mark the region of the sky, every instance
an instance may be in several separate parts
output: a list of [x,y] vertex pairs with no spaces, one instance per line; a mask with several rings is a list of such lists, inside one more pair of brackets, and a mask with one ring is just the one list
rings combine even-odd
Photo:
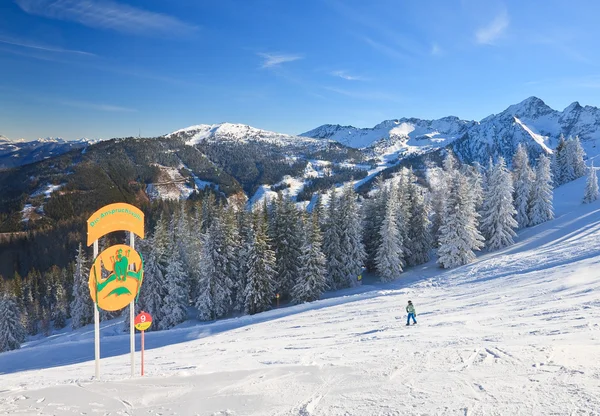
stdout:
[[282,133],[299,134],[326,123],[371,127],[387,118],[414,117],[430,119],[451,115],[477,121],[535,94],[559,111],[574,101],[600,107],[600,27],[597,23],[600,5],[596,0],[561,1],[397,0],[168,0],[0,0],[0,134],[12,139],[50,137],[101,139],[132,136],[156,137],[194,124],[241,123]]

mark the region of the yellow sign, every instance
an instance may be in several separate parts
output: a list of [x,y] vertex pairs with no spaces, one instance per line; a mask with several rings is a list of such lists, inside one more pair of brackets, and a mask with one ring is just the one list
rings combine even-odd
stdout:
[[[143,276],[143,262],[141,257],[138,252],[126,245],[115,245],[104,250],[96,259],[90,270],[89,284],[90,294],[93,301],[97,304],[99,308],[109,311],[116,311],[121,309],[130,304],[137,296],[141,287]],[[108,277],[102,278],[104,269],[108,273]]]
[[134,233],[144,239],[144,213],[138,208],[129,204],[123,203],[116,203],[105,206],[97,211],[88,219],[87,234],[87,246],[92,245],[94,241],[111,232],[118,231],[129,231]]

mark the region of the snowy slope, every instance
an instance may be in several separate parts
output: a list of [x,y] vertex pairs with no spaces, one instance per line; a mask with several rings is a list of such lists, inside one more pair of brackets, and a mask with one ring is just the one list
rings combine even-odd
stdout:
[[[589,205],[579,204],[585,182],[584,178],[557,189],[557,219],[521,232],[515,245],[500,252],[483,254],[473,264],[447,271],[430,264],[408,271],[401,280],[387,285],[370,284],[312,303],[209,324],[186,323],[176,330],[146,334],[146,377],[129,379],[128,336],[115,335],[116,321],[105,323],[102,342],[102,380],[93,382],[93,334],[90,327],[26,345],[21,350],[0,354],[0,414],[62,414],[100,413],[106,415],[176,414],[181,415],[505,415],[597,415],[600,408],[600,280],[597,275],[600,261],[600,201]],[[419,325],[405,328],[403,308],[409,298],[416,304]]]

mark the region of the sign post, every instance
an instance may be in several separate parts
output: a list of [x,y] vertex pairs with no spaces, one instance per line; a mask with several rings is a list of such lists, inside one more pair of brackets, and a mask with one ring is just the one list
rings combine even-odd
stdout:
[[276,295],[277,308],[279,308],[279,303],[280,295],[278,292]]
[[[87,246],[93,245],[94,249],[93,263],[90,270],[89,283],[90,295],[94,303],[95,341],[95,378],[99,379],[100,341],[99,318],[99,310],[118,311],[130,305],[130,325],[131,373],[134,377],[134,367],[135,337],[133,324],[135,303],[139,294],[143,278],[143,260],[140,254],[135,251],[135,234],[144,239],[144,213],[136,207],[123,203],[117,203],[108,205],[95,212],[87,221]],[[130,245],[121,244],[110,247],[99,253],[98,240],[103,236],[116,231],[130,231]],[[108,277],[104,278],[103,270],[108,272]]]
[[150,314],[142,311],[135,319],[135,328],[141,331],[141,375],[144,376],[144,335],[145,331],[151,326],[152,322],[152,318]]

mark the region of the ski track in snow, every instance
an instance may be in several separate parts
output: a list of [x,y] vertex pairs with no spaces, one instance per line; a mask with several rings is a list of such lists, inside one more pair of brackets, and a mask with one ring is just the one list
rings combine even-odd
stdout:
[[[389,284],[374,284],[326,295],[321,301],[208,324],[189,322],[174,330],[146,334],[146,377],[129,379],[128,336],[107,336],[116,331],[114,321],[103,324],[102,352],[101,380],[93,381],[93,331],[88,327],[27,344],[20,350],[0,354],[0,415],[26,414],[173,415],[231,416],[250,415],[294,416],[341,415],[600,415],[600,201],[585,206],[579,203],[585,182],[585,177],[557,190],[557,219],[520,232],[515,245],[498,252],[481,254],[473,264],[442,272],[433,262],[406,272],[400,280]],[[416,304],[418,325],[406,328],[404,308],[409,297]]]

